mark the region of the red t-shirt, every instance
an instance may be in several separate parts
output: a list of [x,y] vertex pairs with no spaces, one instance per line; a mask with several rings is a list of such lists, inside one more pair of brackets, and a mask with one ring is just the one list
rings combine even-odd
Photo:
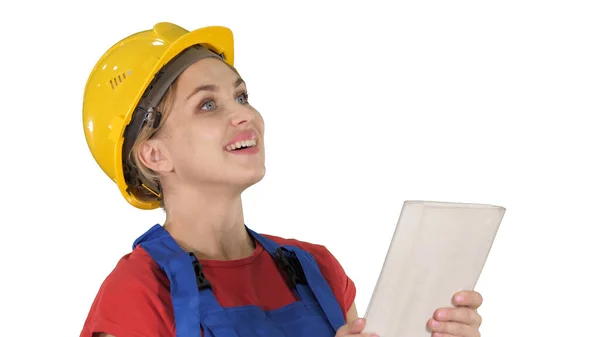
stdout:
[[[103,283],[92,305],[82,331],[79,337],[91,337],[95,333],[103,332],[119,337],[175,336],[174,319],[168,278],[160,268],[144,250],[138,246],[133,251],[122,258]],[[295,294],[289,289],[274,260],[257,241],[256,248],[252,255],[244,259],[232,261],[200,261],[205,275],[212,285],[215,296],[223,307],[250,305],[258,305],[264,310],[274,310],[297,300]],[[279,244],[296,246],[312,254],[345,314],[349,310],[354,301],[356,290],[354,283],[346,274],[337,260],[324,246],[268,235],[263,235]]]

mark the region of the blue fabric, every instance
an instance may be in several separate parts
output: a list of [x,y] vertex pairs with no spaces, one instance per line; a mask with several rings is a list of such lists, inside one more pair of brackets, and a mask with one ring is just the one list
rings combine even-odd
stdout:
[[281,246],[273,241],[247,228],[247,230],[254,238],[274,258],[279,253],[291,259],[297,259],[305,276],[307,284],[294,284],[293,289],[301,300],[274,310],[264,311],[256,305],[223,308],[210,288],[199,289],[194,266],[195,258],[181,249],[166,230],[161,225],[155,225],[134,242],[133,248],[139,245],[147,252],[166,274],[169,279],[174,312],[176,337],[199,337],[203,329],[205,337],[333,337],[338,329],[345,324],[345,316],[336,299],[329,285],[322,275],[314,258],[310,253],[290,245]]

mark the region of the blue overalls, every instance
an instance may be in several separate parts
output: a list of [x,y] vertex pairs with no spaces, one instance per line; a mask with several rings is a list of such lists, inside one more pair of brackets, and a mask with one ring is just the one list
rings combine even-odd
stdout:
[[300,300],[275,310],[264,311],[257,306],[251,305],[225,308],[220,305],[202,271],[202,267],[194,255],[183,250],[163,227],[157,224],[151,228],[134,242],[133,249],[139,244],[164,271],[169,278],[177,337],[200,337],[202,329],[207,337],[333,337],[338,329],[345,324],[345,317],[329,285],[322,275],[315,260],[309,253],[294,246],[282,246],[247,228],[247,230],[253,237],[274,259],[287,276],[288,285],[299,296]]

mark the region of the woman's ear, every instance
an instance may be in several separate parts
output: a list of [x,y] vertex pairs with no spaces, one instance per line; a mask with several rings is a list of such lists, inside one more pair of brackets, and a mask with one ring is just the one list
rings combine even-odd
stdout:
[[173,166],[168,154],[167,148],[164,145],[159,139],[149,139],[142,143],[139,148],[137,153],[139,161],[148,168],[158,173],[165,173],[173,171]]

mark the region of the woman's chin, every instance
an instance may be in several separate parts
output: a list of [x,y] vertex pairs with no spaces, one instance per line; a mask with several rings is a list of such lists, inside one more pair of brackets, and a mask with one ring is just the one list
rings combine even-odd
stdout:
[[243,190],[244,190],[256,184],[261,181],[264,177],[266,172],[264,167],[258,168],[251,170],[247,169],[240,172],[233,177],[231,182],[238,186]]

